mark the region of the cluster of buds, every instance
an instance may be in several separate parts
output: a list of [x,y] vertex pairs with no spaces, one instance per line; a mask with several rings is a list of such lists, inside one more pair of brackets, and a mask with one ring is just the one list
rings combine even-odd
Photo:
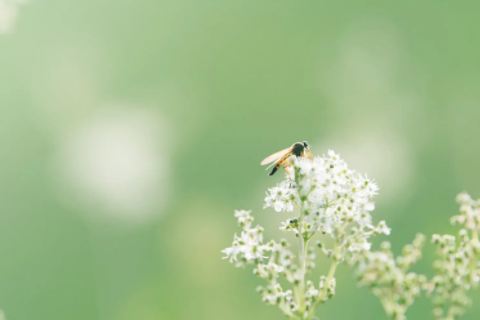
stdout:
[[417,235],[413,243],[404,247],[402,255],[394,259],[390,249],[390,243],[384,242],[381,246],[382,250],[378,252],[364,251],[358,261],[358,269],[359,281],[361,285],[369,286],[382,303],[387,314],[397,320],[406,319],[405,312],[420,294],[422,290],[426,290],[427,296],[431,297],[434,305],[433,315],[436,320],[454,320],[463,314],[471,304],[471,300],[467,295],[468,290],[477,285],[480,279],[480,265],[478,261],[480,257],[480,242],[478,238],[480,227],[480,200],[474,200],[467,194],[463,193],[458,195],[456,199],[460,206],[460,214],[452,217],[450,222],[454,225],[463,225],[464,228],[459,231],[458,238],[451,235],[432,235],[432,241],[437,247],[437,254],[440,258],[434,262],[435,275],[431,280],[427,280],[425,276],[411,272],[407,273],[409,267],[421,258],[421,249],[425,240],[424,235]]
[[460,205],[460,214],[452,217],[451,223],[465,226],[458,232],[458,239],[450,235],[432,235],[432,242],[437,245],[437,253],[440,259],[434,262],[435,275],[428,287],[428,293],[432,295],[432,300],[434,304],[434,318],[438,320],[453,320],[464,313],[471,304],[471,300],[467,295],[467,291],[472,287],[477,286],[480,279],[480,268],[478,261],[480,254],[480,243],[478,237],[478,233],[480,229],[480,200],[475,201],[467,193],[462,193],[457,196],[456,200]]
[[365,251],[358,260],[358,267],[357,271],[359,284],[363,286],[368,286],[372,291],[380,300],[386,313],[393,319],[398,320],[402,320],[406,319],[405,314],[408,308],[420,295],[422,289],[427,281],[426,277],[412,272],[408,272],[408,269],[421,258],[421,251],[425,241],[425,235],[418,234],[412,244],[406,245],[402,251],[402,255],[395,259],[391,251],[391,246],[389,242],[383,242],[381,245],[381,251],[375,252]]

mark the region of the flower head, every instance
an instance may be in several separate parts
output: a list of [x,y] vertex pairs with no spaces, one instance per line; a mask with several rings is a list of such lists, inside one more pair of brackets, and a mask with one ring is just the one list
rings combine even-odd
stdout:
[[[353,253],[371,249],[367,239],[371,234],[389,234],[390,230],[383,221],[376,227],[372,225],[371,212],[376,208],[372,200],[379,190],[375,182],[366,176],[348,168],[348,164],[333,151],[329,150],[327,156],[311,159],[292,157],[291,161],[294,169],[294,178],[287,175],[287,179],[275,187],[269,189],[265,201],[265,208],[271,207],[278,212],[289,212],[293,211],[294,206],[298,206],[303,214],[303,220],[295,224],[290,223],[296,219],[288,219],[279,229],[293,231],[297,234],[303,229],[303,237],[310,237],[318,231],[328,234],[334,238],[338,232],[345,234],[341,247]],[[357,223],[355,230],[348,236],[345,231],[353,223]]]

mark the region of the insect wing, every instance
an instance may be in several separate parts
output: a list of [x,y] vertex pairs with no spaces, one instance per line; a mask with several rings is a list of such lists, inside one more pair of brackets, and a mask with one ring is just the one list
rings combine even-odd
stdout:
[[281,158],[286,154],[291,151],[292,148],[290,147],[283,150],[277,152],[265,158],[261,163],[261,165],[264,165],[277,160]]

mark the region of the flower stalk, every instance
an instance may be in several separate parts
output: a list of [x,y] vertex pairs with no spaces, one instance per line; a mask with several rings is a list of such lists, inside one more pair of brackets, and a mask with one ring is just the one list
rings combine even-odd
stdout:
[[[313,160],[291,157],[294,176],[287,175],[284,181],[267,191],[264,208],[272,208],[278,212],[293,212],[295,204],[299,211],[298,216],[283,222],[280,230],[293,233],[298,239],[298,254],[295,258],[286,239],[278,243],[273,240],[265,244],[263,240],[261,227],[252,228],[253,217],[246,211],[238,211],[234,214],[243,230],[240,236],[235,235],[232,247],[223,250],[227,257],[238,266],[255,265],[254,273],[267,280],[267,286],[258,288],[263,300],[270,305],[277,305],[284,314],[291,319],[300,320],[312,319],[319,305],[334,297],[336,284],[335,273],[338,264],[345,261],[355,261],[362,252],[370,250],[370,244],[367,240],[371,235],[389,234],[390,230],[383,221],[376,226],[372,225],[370,212],[375,208],[372,199],[377,193],[378,189],[374,181],[348,168],[347,164],[334,151],[329,151],[327,156],[317,157]],[[315,268],[316,250],[309,246],[309,241],[316,236],[333,238],[334,243],[332,248],[328,248],[319,241],[316,246],[332,261],[328,274],[317,280],[309,279],[309,273]],[[276,279],[283,275],[291,285],[291,290],[284,290]]]

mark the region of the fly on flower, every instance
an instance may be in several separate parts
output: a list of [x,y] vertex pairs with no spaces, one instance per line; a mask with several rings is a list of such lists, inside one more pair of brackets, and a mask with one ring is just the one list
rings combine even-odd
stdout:
[[286,172],[290,175],[290,173],[287,168],[291,165],[289,158],[294,155],[298,157],[309,157],[314,158],[311,152],[305,153],[305,149],[309,151],[309,144],[305,141],[301,142],[297,142],[290,147],[285,149],[277,152],[265,158],[261,163],[261,165],[265,165],[269,163],[274,162],[265,169],[267,170],[274,165],[272,170],[269,174],[270,176],[274,174],[277,170],[283,166]]

